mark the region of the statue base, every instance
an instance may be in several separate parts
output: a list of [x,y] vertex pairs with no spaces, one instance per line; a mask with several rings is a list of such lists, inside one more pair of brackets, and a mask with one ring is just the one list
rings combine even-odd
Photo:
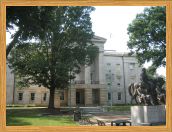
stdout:
[[166,106],[164,105],[159,105],[155,106],[131,106],[131,121],[133,126],[147,126],[155,124],[165,124],[166,122]]

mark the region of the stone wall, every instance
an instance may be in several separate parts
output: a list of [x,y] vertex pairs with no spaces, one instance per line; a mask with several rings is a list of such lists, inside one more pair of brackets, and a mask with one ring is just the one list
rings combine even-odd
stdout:
[[15,93],[14,89],[15,91],[14,82],[14,74],[13,74],[11,69],[10,69],[8,65],[6,65],[6,104],[13,104],[14,102],[14,91]]
[[85,106],[91,106],[92,104],[92,89],[90,87],[86,87],[88,88],[85,88]]
[[100,105],[107,105],[107,100],[108,102],[107,97],[108,93],[107,92],[107,88],[103,87],[105,88],[100,88]]
[[[128,92],[128,85],[134,82],[138,82],[140,81],[140,77],[141,67],[140,68],[137,59],[136,60],[135,56],[129,56],[126,54],[116,52],[108,53],[105,52],[104,57],[104,70],[106,79],[105,80],[107,87],[108,92],[112,94],[113,105],[114,104],[126,104],[131,102],[131,98]],[[119,101],[118,98],[118,93],[121,93],[121,98]],[[133,68],[131,68],[130,64],[134,64]],[[111,100],[109,100],[109,105],[111,102]],[[106,78],[109,77],[110,77],[110,79]]]
[[[82,90],[80,89],[84,90],[84,94],[85,98],[84,101],[85,99],[85,104],[83,105],[87,106],[91,106],[95,105],[93,103],[92,93],[93,89],[98,89],[99,91],[99,104],[102,105],[106,105],[107,103],[107,90],[105,86],[106,85],[94,84],[90,84],[88,85],[74,85],[70,88],[72,89],[69,89],[68,96],[68,106],[69,104],[69,107],[71,102],[71,106],[76,106],[76,91],[77,89],[80,90],[78,89]],[[71,97],[70,99],[70,95],[71,93]]]
[[[33,87],[25,88],[21,88],[23,89],[17,88],[16,87],[15,96],[15,104],[21,104],[26,105],[31,104],[36,105],[47,106],[49,102],[49,89],[43,87],[31,86]],[[21,100],[19,100],[19,93],[23,93],[23,99]],[[31,100],[31,93],[35,93],[35,99],[33,100]],[[43,99],[45,92],[46,94],[46,99],[44,102],[44,99]]]

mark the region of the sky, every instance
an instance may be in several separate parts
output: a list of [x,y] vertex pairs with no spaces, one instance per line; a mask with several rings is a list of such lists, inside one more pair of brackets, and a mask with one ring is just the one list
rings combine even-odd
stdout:
[[143,12],[143,11],[145,7],[143,6],[102,6],[97,6],[95,11],[91,13],[91,20],[93,24],[93,31],[96,33],[94,34],[107,39],[107,41],[105,44],[105,50],[115,50],[119,52],[126,52],[130,50],[127,50],[127,45],[126,45],[128,40],[127,29],[128,25],[135,19],[136,15],[137,14]]
[[[137,14],[142,13],[146,7],[144,6],[95,6],[96,10],[91,14],[92,28],[95,33],[95,35],[106,38],[107,40],[104,46],[105,50],[114,50],[118,52],[129,52],[129,50],[127,47],[127,42],[129,39],[127,32],[128,25],[135,19]],[[162,67],[157,69],[157,73],[160,75],[166,76],[166,69]],[[146,68],[151,65],[151,63],[147,63],[143,66],[146,67]]]
[[[136,15],[144,11],[145,6],[95,6],[96,10],[91,13],[92,28],[96,35],[107,39],[107,40],[104,46],[105,50],[114,50],[118,52],[129,52],[129,50],[127,47],[127,42],[129,39],[127,33],[127,29],[129,24],[135,19]],[[164,68],[160,68],[156,71],[161,75],[167,76],[166,75],[166,69]],[[8,44],[11,40],[10,39],[10,35],[11,34],[7,33],[7,38],[6,40]],[[147,63],[143,66],[147,68],[152,63]]]

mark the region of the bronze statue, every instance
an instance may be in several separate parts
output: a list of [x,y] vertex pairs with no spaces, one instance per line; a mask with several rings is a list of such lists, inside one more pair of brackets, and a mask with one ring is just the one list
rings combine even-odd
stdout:
[[166,92],[163,86],[165,82],[163,78],[159,77],[158,77],[154,79],[149,78],[146,73],[146,69],[144,67],[140,75],[140,80],[142,81],[138,83],[134,83],[130,84],[128,88],[130,96],[131,96],[131,105],[134,99],[137,104],[150,105],[154,105],[165,104],[166,96]]

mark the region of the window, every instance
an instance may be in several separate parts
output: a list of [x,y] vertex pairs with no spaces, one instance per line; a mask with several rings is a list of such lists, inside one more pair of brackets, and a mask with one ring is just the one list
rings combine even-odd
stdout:
[[93,81],[93,73],[90,74],[91,82],[92,84]]
[[47,95],[47,93],[44,93],[43,97],[43,101],[46,101]]
[[118,86],[120,86],[120,83],[117,83]]
[[111,93],[108,93],[108,100],[111,100]]
[[23,100],[23,93],[18,93],[18,100],[21,100],[19,101]]
[[112,81],[113,83],[115,79],[114,77],[114,74],[112,74],[112,79],[111,77]]
[[135,68],[135,63],[130,63],[129,67],[131,71],[132,70]]
[[61,92],[60,99],[60,100],[64,100],[64,92]]
[[31,99],[32,101],[35,100],[35,93],[31,93]]
[[134,81],[136,78],[136,76],[131,76],[130,79],[132,81]]
[[120,83],[121,81],[121,76],[116,76],[117,83]]
[[116,64],[116,73],[119,74],[120,74],[120,64]]
[[108,83],[108,86],[110,86],[110,83]]
[[107,63],[107,66],[110,66],[111,64],[112,63]]
[[121,92],[118,92],[118,100],[121,100]]
[[106,75],[106,79],[108,82],[109,78],[109,75],[107,73]]

